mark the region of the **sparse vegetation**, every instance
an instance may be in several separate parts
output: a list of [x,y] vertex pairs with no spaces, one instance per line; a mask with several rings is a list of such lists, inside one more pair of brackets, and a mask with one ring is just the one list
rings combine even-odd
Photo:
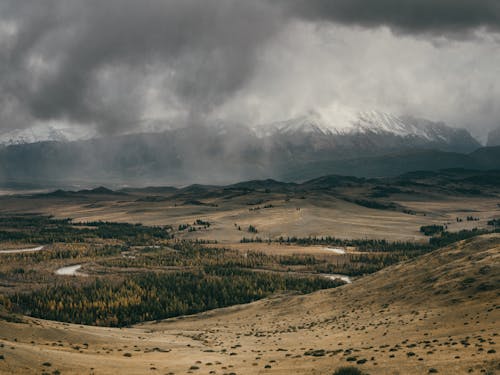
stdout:
[[489,226],[500,227],[500,219],[491,219],[493,220],[489,220],[487,223]]
[[420,227],[420,232],[427,236],[433,236],[444,231],[444,226],[440,225],[427,225],[429,226],[424,226]]
[[[98,278],[85,283],[75,283],[71,281],[56,282],[53,286],[29,293],[18,293],[8,297],[4,304],[14,309],[20,309],[33,316],[49,319],[78,323],[112,326],[123,326],[146,320],[152,320],[193,313],[230,305],[249,302],[279,291],[294,291],[308,293],[318,289],[335,287],[343,283],[318,276],[290,275],[271,272],[257,272],[241,269],[266,264],[271,258],[257,252],[246,257],[219,249],[203,249],[187,242],[178,245],[176,251],[166,253],[168,257],[163,259],[167,265],[177,264],[196,268],[189,271],[179,272],[146,272],[136,273],[124,279]],[[131,262],[131,266],[144,266],[162,258],[152,258],[149,254],[141,260],[118,258],[114,262]],[[229,258],[222,254],[233,254]]]
[[88,222],[83,225],[85,226],[72,224],[70,219],[55,219],[49,216],[18,215],[16,216],[0,217],[0,241],[11,241],[15,240],[27,243],[39,243],[44,244],[60,242],[83,242],[93,238],[109,239],[111,238],[123,241],[130,245],[146,245],[151,243],[156,240],[167,239],[171,239],[170,231],[172,227],[166,226],[162,227],[158,226],[154,227],[144,226],[140,224],[118,223],[113,223],[100,221],[94,222]]
[[[300,361],[300,369],[341,375],[398,372],[441,373],[452,363],[455,373],[493,373],[498,353],[497,302],[498,235],[475,236],[499,232],[499,219],[493,214],[499,198],[494,186],[481,188],[489,195],[475,207],[471,202],[458,207],[451,197],[425,204],[443,191],[458,192],[459,182],[432,192],[428,175],[416,183],[407,179],[405,186],[372,179],[301,190],[291,183],[289,188],[225,189],[195,187],[192,194],[177,188],[167,195],[159,189],[148,193],[159,197],[143,199],[145,192],[103,198],[74,201],[65,194],[49,198],[57,203],[57,213],[73,212],[87,221],[79,223],[45,216],[19,215],[0,217],[0,248],[4,250],[43,247],[42,251],[0,254],[0,371],[33,368],[40,373],[57,374],[73,366],[77,372],[110,373],[123,364],[136,373],[223,373],[284,372]],[[391,212],[371,210],[338,200],[343,198],[390,205],[391,194],[398,194]],[[112,223],[100,218],[152,223],[173,222],[175,227]],[[10,211],[16,201],[38,208],[38,198],[4,198]],[[78,265],[84,277],[55,275],[56,270]],[[353,283],[334,290],[318,290],[343,285],[332,274],[352,276]],[[85,325],[124,327],[144,321],[135,330],[90,328]],[[366,278],[359,277],[398,263],[395,267]],[[41,203],[39,212],[51,212]],[[418,199],[406,199],[412,194],[418,194]],[[23,314],[49,319],[31,319]],[[205,312],[194,317],[182,315]],[[269,237],[282,232],[284,237]],[[71,199],[71,207],[62,200]]]
[[346,366],[348,367],[342,367],[334,371],[333,375],[365,375],[365,373],[359,369],[355,367],[351,366]]
[[258,231],[256,227],[252,225],[249,225],[248,230],[249,233],[258,233]]
[[392,202],[388,203],[372,200],[360,199],[350,199],[346,198],[347,201],[351,202],[364,207],[368,208],[384,210],[393,210],[397,209],[397,206],[393,203]]
[[431,238],[429,242],[434,248],[438,248],[459,241],[469,239],[476,236],[484,234],[493,233],[495,232],[498,233],[500,232],[500,228],[496,229],[492,231],[484,229],[479,229],[475,228],[471,230],[462,230],[458,232],[450,232],[446,231],[442,232],[439,236],[435,236]]

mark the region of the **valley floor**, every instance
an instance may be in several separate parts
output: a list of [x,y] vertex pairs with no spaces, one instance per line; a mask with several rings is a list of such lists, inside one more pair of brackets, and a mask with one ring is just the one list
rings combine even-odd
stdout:
[[415,259],[392,266],[343,286],[306,295],[280,295],[249,304],[211,311],[197,315],[141,324],[131,328],[101,328],[54,322],[2,313],[0,321],[0,373],[97,374],[183,374],[187,373],[200,374],[331,374],[339,366],[354,365],[371,374],[493,374],[500,371],[500,234],[491,234],[460,242]]

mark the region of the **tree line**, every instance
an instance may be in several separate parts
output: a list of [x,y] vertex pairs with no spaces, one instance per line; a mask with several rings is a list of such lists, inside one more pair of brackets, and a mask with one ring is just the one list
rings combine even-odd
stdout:
[[191,272],[146,272],[134,275],[126,279],[116,280],[105,278],[97,278],[83,285],[65,282],[29,293],[18,293],[4,298],[3,304],[13,310],[21,311],[26,314],[40,318],[82,324],[121,327],[144,321],[167,318],[187,314],[192,314],[212,309],[254,301],[276,292],[291,291],[306,293],[321,289],[339,286],[342,282],[321,277],[295,276],[270,272],[256,272],[230,267],[210,266]]

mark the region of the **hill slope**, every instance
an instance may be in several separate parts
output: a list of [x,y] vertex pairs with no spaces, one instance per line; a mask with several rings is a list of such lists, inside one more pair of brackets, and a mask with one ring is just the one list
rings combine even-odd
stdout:
[[68,373],[116,373],[118,368],[131,374],[156,373],[236,373],[240,374],[259,373],[287,374],[292,373],[332,373],[334,369],[347,364],[354,364],[371,374],[426,374],[436,370],[439,374],[492,373],[499,370],[500,296],[500,235],[487,235],[458,243],[414,260],[387,268],[373,275],[355,280],[353,284],[304,296],[282,296],[193,316],[146,324],[127,329],[114,329],[78,326],[27,318],[18,324],[5,316],[1,318],[0,373],[37,373],[46,370]]

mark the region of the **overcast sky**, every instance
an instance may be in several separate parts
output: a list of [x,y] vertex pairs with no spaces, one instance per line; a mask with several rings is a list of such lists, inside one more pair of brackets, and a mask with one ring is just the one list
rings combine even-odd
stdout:
[[62,124],[94,128],[101,134],[115,134],[141,130],[143,126],[171,121],[180,124],[209,124],[217,119],[248,124],[258,124],[286,119],[313,110],[333,111],[337,108],[374,109],[444,121],[454,126],[467,127],[474,135],[483,137],[489,129],[500,126],[500,1],[496,0],[123,0],[0,0],[0,133],[42,124]]

